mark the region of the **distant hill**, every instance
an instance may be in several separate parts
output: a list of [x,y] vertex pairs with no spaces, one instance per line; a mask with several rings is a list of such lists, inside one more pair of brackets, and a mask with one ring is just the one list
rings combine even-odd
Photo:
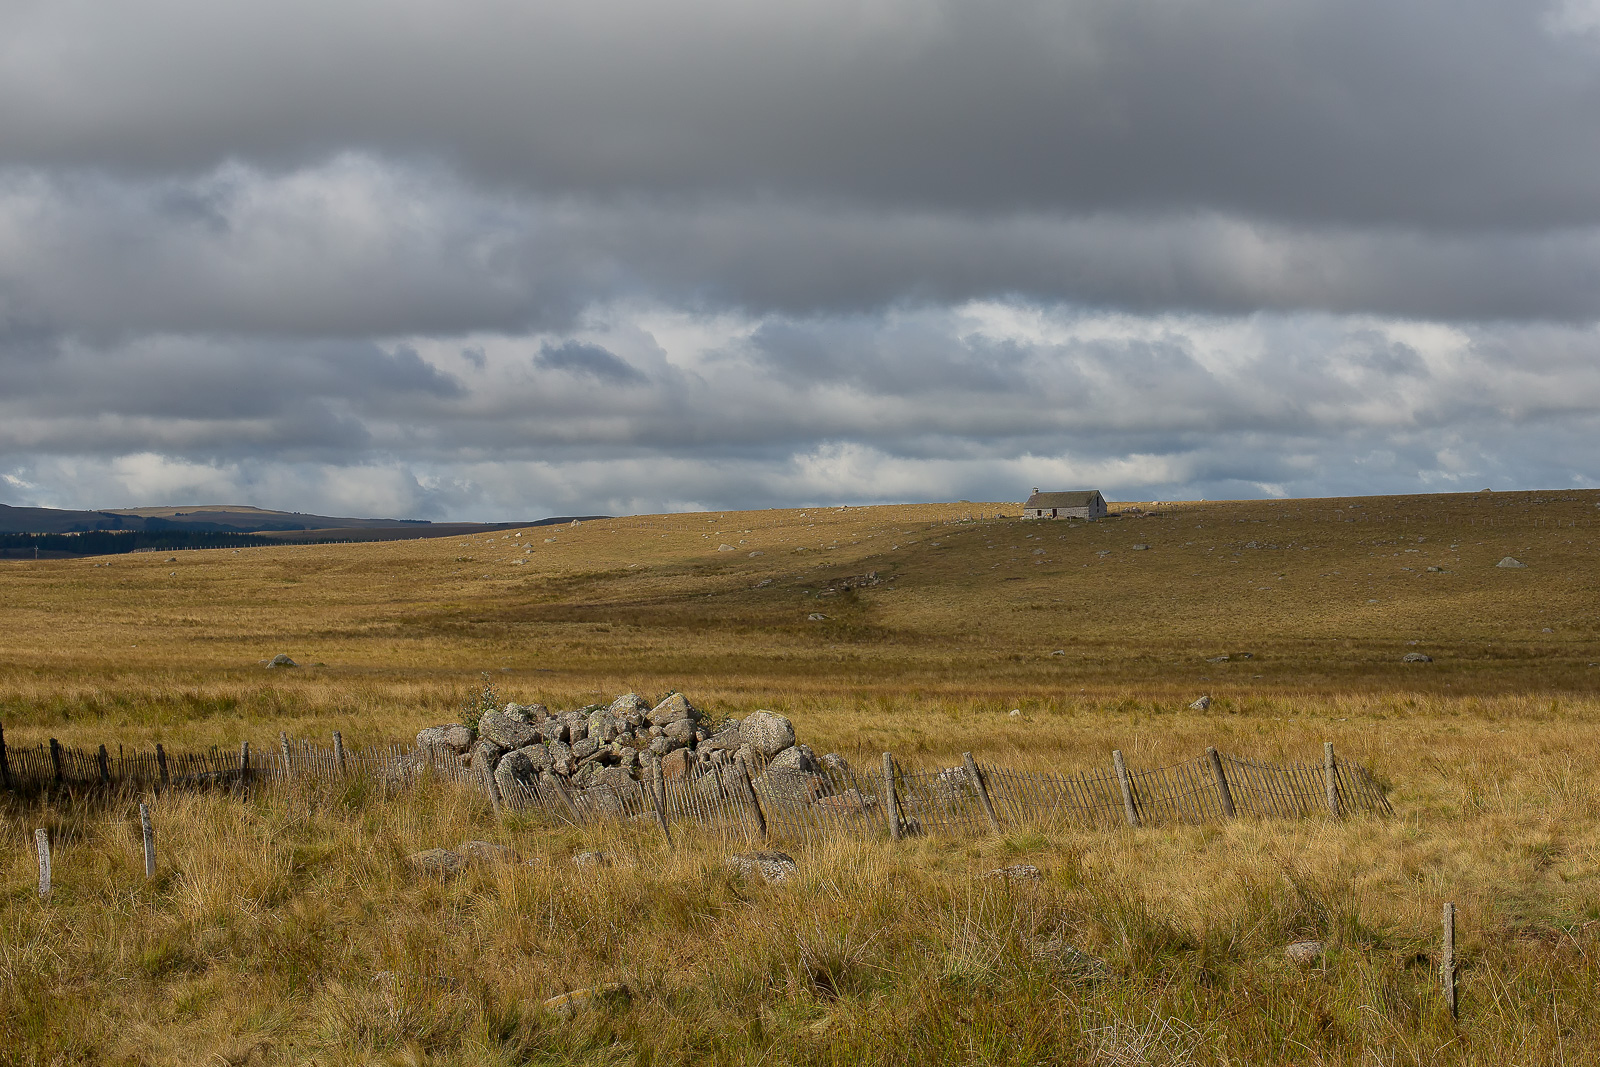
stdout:
[[[441,523],[410,519],[336,517],[270,510],[240,505],[206,505],[82,511],[0,505],[0,535],[35,535],[136,534],[142,548],[146,543],[172,548],[185,547],[186,540],[194,540],[194,547],[210,546],[216,535],[250,535],[275,541],[370,541],[441,537],[500,529],[510,529],[603,518],[599,516],[567,516],[501,523]],[[78,543],[52,537],[50,545],[30,546],[46,555],[102,554],[109,550],[101,545],[120,543],[121,538],[94,537]],[[24,554],[23,545],[10,538],[2,555]],[[127,547],[108,551],[129,551]]]

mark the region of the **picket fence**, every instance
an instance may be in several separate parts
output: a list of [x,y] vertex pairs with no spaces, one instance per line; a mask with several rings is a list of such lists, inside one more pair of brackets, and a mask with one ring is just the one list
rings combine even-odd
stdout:
[[207,788],[241,791],[290,783],[327,784],[364,776],[397,791],[427,779],[453,782],[480,793],[496,811],[540,813],[554,821],[585,825],[612,818],[654,822],[669,839],[671,825],[688,822],[726,836],[802,840],[846,833],[887,833],[894,838],[922,833],[975,834],[1040,823],[1107,827],[1211,822],[1239,816],[1280,817],[1392,813],[1383,789],[1363,767],[1336,758],[1329,744],[1320,762],[1274,764],[1216,752],[1163,767],[1132,770],[1115,750],[1108,770],[1053,773],[1017,770],[963,756],[962,764],[930,769],[905,769],[887,753],[871,772],[839,763],[814,773],[772,769],[756,774],[737,761],[708,769],[697,777],[662,778],[660,774],[581,789],[550,776],[503,789],[454,753],[405,745],[347,748],[336,733],[331,746],[281,737],[270,749],[185,753],[83,750],[57,743],[7,747],[0,728],[0,786],[18,795]]

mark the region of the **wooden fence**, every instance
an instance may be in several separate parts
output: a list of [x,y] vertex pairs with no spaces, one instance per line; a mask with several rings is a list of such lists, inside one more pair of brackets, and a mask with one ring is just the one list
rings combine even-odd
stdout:
[[753,775],[741,762],[725,763],[695,777],[627,779],[582,789],[550,776],[503,791],[452,752],[396,745],[350,749],[336,733],[330,746],[281,738],[271,749],[169,754],[159,744],[153,752],[88,751],[50,743],[23,747],[7,746],[0,729],[0,786],[16,794],[115,791],[150,792],[173,788],[218,788],[236,791],[295,782],[324,783],[365,776],[399,789],[428,777],[458,783],[480,792],[497,811],[541,812],[552,820],[580,824],[616,818],[654,822],[670,838],[670,825],[688,821],[727,836],[801,840],[841,834],[978,834],[1036,822],[1098,827],[1211,822],[1240,816],[1275,817],[1392,813],[1383,790],[1363,767],[1336,759],[1330,744],[1319,762],[1274,764],[1222,754],[1213,749],[1194,759],[1162,767],[1131,770],[1118,750],[1105,770],[1062,773],[1019,771],[964,756],[960,765],[928,769],[904,769],[886,752],[881,771],[834,765],[813,773],[772,769]]

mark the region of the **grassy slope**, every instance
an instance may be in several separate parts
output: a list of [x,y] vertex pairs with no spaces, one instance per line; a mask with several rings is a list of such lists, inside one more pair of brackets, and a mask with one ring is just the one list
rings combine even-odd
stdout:
[[[249,809],[208,797],[159,800],[165,873],[143,885],[129,810],[5,811],[0,930],[0,1062],[665,1062],[1543,1063],[1599,1060],[1600,798],[1589,756],[1596,746],[1595,493],[1565,493],[1197,505],[1083,527],[976,518],[995,504],[626,518],[508,538],[309,547],[8,565],[0,570],[0,714],[9,740],[267,742],[278,729],[376,741],[445,719],[486,669],[506,697],[564,703],[678,686],[717,710],[781,707],[817,747],[930,761],[969,749],[1020,764],[1098,766],[1114,744],[1139,765],[1193,754],[1208,743],[1253,755],[1312,755],[1326,738],[1394,784],[1395,819],[1088,833],[1055,827],[1016,828],[1002,841],[846,845],[804,855],[800,887],[749,887],[723,873],[719,846],[687,840],[673,856],[629,828],[586,835],[490,820],[459,796],[259,798]],[[400,855],[470,837],[501,839],[554,864],[475,874],[445,886],[406,877]],[[1459,1028],[1442,1016],[1430,984],[1438,905],[1462,904],[1466,1010]],[[536,1003],[566,985],[621,978],[639,990],[632,1005],[565,1024],[540,1016]],[[1112,977],[1086,986],[1026,952],[1025,937],[1057,930],[1107,960]],[[60,893],[47,905],[32,897],[28,835],[43,823],[57,833]],[[973,876],[1014,858],[1038,863],[1049,875],[1039,889],[1004,893]],[[1328,967],[1300,972],[1279,959],[1284,941],[1314,934],[1337,943]],[[566,868],[570,851],[600,843],[639,865],[595,876]],[[875,570],[891,582],[823,597],[831,580]],[[319,667],[267,672],[258,662],[280,650]],[[383,969],[410,983],[390,994],[370,982]],[[1184,707],[1201,690],[1219,698],[1208,715]],[[1528,569],[1494,568],[1509,553]],[[1415,649],[1435,663],[1400,664]]]

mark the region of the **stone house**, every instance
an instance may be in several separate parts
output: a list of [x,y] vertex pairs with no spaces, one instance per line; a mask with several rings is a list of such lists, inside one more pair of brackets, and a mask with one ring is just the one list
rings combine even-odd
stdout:
[[1105,517],[1107,513],[1105,500],[1098,490],[1055,492],[1041,492],[1036,486],[1024,506],[1023,517],[1027,519],[1042,519],[1075,518],[1091,520]]

